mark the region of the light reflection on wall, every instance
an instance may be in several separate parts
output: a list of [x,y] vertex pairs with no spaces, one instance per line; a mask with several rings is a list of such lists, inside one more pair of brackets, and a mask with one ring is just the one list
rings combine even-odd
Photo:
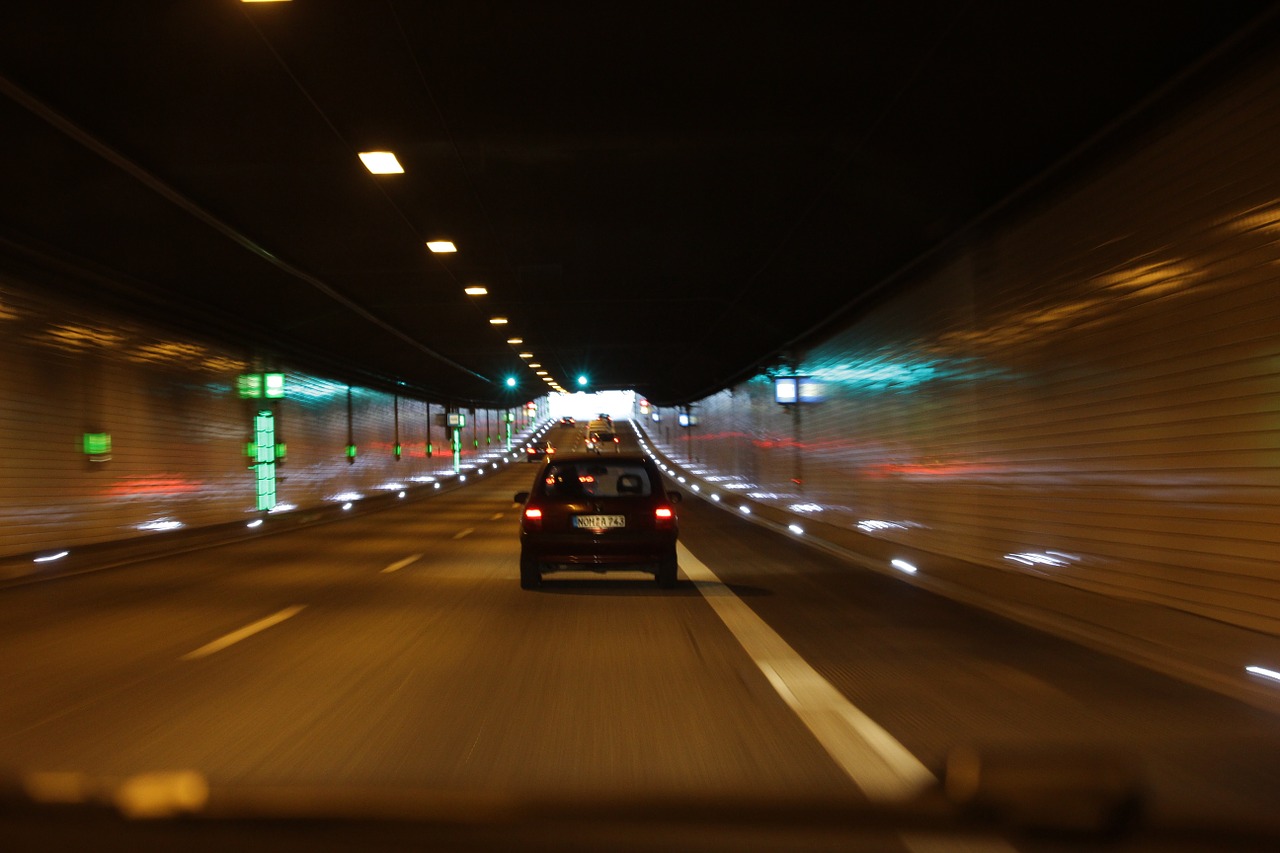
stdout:
[[55,347],[72,352],[81,352],[92,349],[118,347],[126,338],[109,329],[71,324],[50,326],[41,337],[42,341]]

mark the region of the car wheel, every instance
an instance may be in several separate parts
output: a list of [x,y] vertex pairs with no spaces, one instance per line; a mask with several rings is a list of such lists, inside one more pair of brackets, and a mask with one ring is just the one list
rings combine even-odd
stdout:
[[541,584],[541,576],[540,567],[536,560],[526,557],[522,555],[520,561],[520,574],[521,588],[526,590],[533,589],[537,589]]
[[658,565],[656,572],[656,579],[659,586],[667,589],[675,587],[677,583],[678,563],[676,556],[673,554],[668,557],[664,558]]

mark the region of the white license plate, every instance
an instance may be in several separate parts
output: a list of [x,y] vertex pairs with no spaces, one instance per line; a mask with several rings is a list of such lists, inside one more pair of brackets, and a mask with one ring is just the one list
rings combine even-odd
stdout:
[[600,529],[625,527],[626,515],[575,515],[572,520],[573,526],[577,528]]

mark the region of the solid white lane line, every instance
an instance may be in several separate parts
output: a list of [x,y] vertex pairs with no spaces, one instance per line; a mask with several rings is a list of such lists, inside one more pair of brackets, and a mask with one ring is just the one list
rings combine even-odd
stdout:
[[181,660],[191,660],[200,658],[210,655],[228,647],[233,644],[279,623],[295,615],[303,609],[306,605],[295,605],[287,608],[226,635],[182,656]]
[[389,573],[394,572],[411,564],[422,558],[424,554],[421,553],[412,555],[387,566],[380,573]]
[[500,512],[501,513],[496,513],[492,516],[491,516],[490,520],[493,521],[499,520],[503,518],[505,514]]
[[880,800],[908,798],[936,781],[930,771],[896,739],[862,712],[829,683],[682,544],[678,543],[679,565],[777,691],[834,760],[870,798]]
[[474,528],[467,528],[460,531],[451,538],[457,540],[465,537],[474,532]]

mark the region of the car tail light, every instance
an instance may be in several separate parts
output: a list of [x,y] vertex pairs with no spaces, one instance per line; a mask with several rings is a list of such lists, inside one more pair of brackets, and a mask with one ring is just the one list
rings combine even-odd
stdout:
[[523,517],[523,527],[527,530],[541,530],[543,513],[539,508],[533,507],[528,507],[524,510]]
[[614,443],[620,443],[620,438],[615,436],[613,439]]
[[655,508],[654,513],[656,526],[660,529],[670,528],[674,524],[675,518],[675,514],[671,507],[667,506],[662,506]]

